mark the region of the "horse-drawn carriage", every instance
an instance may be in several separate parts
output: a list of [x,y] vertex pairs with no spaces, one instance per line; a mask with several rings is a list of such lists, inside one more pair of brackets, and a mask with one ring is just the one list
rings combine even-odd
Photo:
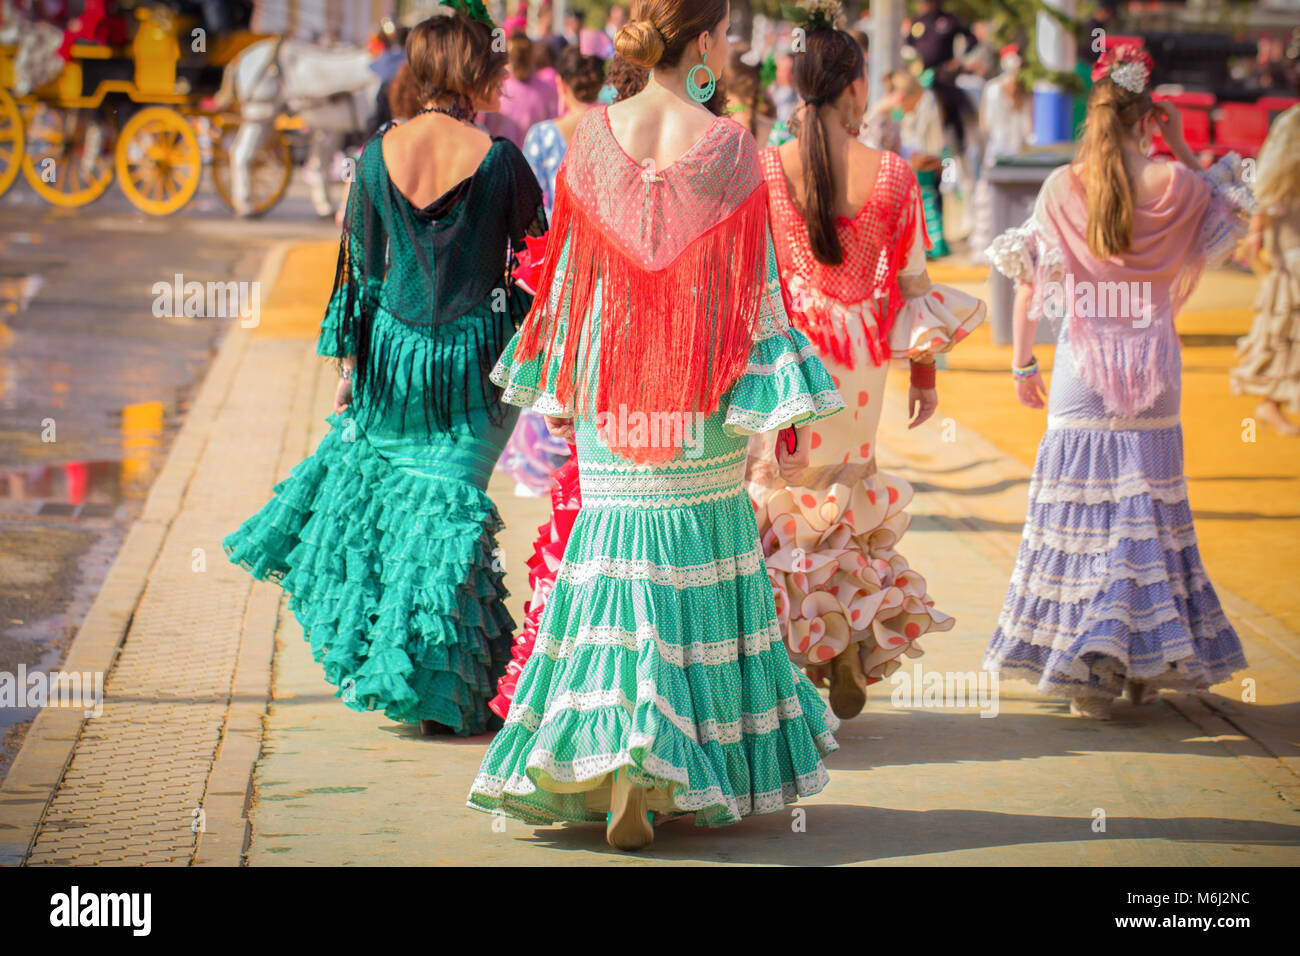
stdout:
[[[51,204],[77,208],[102,196],[116,177],[127,198],[142,212],[163,216],[184,208],[199,187],[205,160],[210,164],[217,193],[241,214],[259,214],[273,207],[287,190],[292,170],[291,132],[303,122],[277,108],[260,120],[255,131],[241,140],[238,169],[232,169],[231,158],[243,119],[232,103],[211,102],[222,88],[225,70],[247,47],[265,38],[246,32],[208,38],[193,20],[161,6],[136,6],[134,35],[125,43],[76,42],[66,46],[67,59],[56,77],[21,95],[15,89],[17,45],[0,45],[0,195],[14,183],[20,170],[33,190]],[[269,42],[278,57],[279,41]]]

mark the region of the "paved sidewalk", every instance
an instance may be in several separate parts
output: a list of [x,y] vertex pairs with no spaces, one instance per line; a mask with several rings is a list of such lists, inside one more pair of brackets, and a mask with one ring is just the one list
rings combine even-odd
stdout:
[[[1226,607],[1245,640],[1259,702],[1242,704],[1239,682],[1200,696],[1168,695],[1141,711],[1120,703],[1109,725],[1079,720],[1018,682],[1003,684],[994,720],[965,709],[890,704],[891,682],[877,684],[866,711],[842,729],[828,789],[797,808],[720,831],[696,830],[683,820],[659,829],[653,851],[633,857],[609,851],[599,825],[534,827],[470,811],[463,800],[489,739],[424,738],[375,714],[357,714],[337,702],[273,585],[256,584],[224,560],[219,539],[264,503],[272,485],[313,448],[323,431],[335,380],[311,348],[323,277],[334,266],[331,243],[295,248],[254,335],[233,329],[138,523],[73,649],[67,669],[112,668],[103,716],[84,722],[79,712],[45,710],[0,791],[0,863],[301,864],[528,864],[791,863],[1149,865],[1294,864],[1300,860],[1300,762],[1293,742],[1300,688],[1296,675],[1297,637],[1264,612],[1221,590]],[[927,654],[902,670],[975,672],[1002,600],[1024,512],[1028,468],[964,426],[960,408],[944,408],[939,420],[909,433],[901,424],[901,375],[895,373],[881,436],[882,465],[915,483],[914,524],[899,548],[928,580],[939,607],[959,618],[956,630],[923,641]],[[527,595],[525,562],[547,502],[514,498],[504,481],[490,489],[508,525],[501,539],[516,618]],[[196,547],[206,555],[206,571],[193,571]]]

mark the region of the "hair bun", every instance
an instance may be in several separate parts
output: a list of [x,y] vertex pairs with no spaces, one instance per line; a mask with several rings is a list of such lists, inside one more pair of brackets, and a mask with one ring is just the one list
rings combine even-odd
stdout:
[[641,67],[652,69],[661,59],[665,51],[665,39],[658,29],[650,20],[634,20],[623,26],[618,33],[615,40],[615,50],[619,56]]

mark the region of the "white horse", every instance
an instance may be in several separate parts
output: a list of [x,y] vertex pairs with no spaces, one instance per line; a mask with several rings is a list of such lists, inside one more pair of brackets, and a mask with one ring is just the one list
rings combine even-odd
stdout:
[[311,131],[311,148],[306,170],[316,212],[323,217],[333,213],[324,173],[344,133],[361,132],[373,110],[381,79],[370,69],[371,57],[363,48],[324,48],[291,39],[267,39],[251,45],[226,67],[217,101],[221,109],[237,101],[242,119],[230,152],[231,193],[237,215],[251,216],[250,170],[259,146],[272,134],[276,117],[286,109],[299,115]]

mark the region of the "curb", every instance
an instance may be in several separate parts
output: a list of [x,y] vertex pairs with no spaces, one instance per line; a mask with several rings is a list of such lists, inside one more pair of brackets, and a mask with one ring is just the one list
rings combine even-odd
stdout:
[[[181,511],[184,496],[206,442],[206,436],[231,387],[250,340],[235,327],[227,333],[148,496],[141,515],[133,525],[69,649],[62,671],[111,672],[170,526]],[[38,713],[0,788],[0,866],[22,866],[31,851],[42,820],[72,758],[87,719],[80,710],[45,707]],[[245,650],[242,646],[235,682],[247,681],[246,691],[256,696],[257,681],[261,677],[262,711],[269,693],[270,654],[259,670],[251,660],[245,673]],[[278,242],[270,248],[258,276],[265,297],[274,286],[292,242]]]

